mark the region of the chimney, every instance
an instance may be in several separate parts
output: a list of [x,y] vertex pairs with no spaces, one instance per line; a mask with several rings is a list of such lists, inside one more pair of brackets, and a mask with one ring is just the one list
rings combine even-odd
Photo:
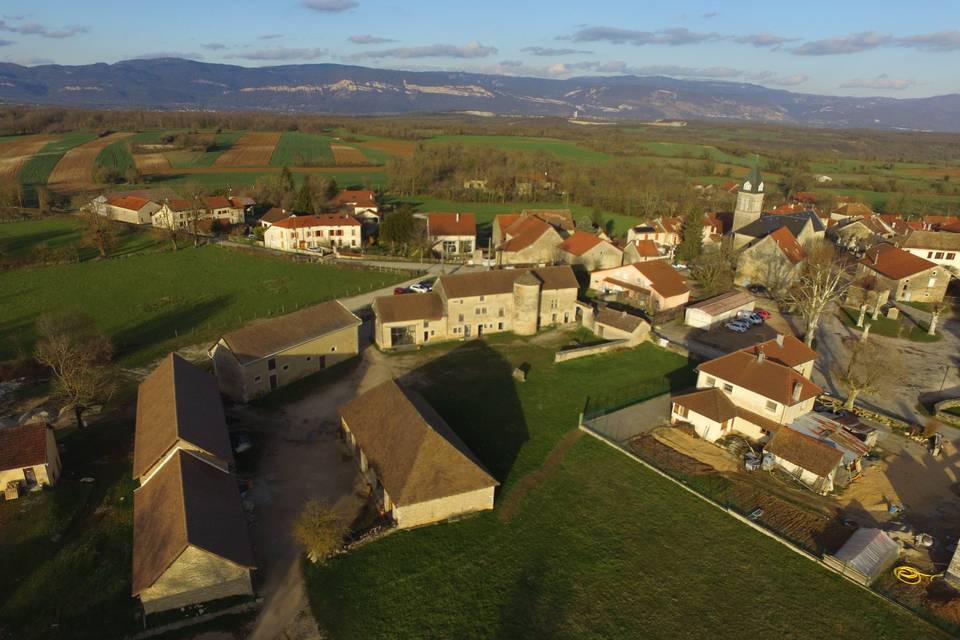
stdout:
[[765,359],[765,354],[762,347],[758,345],[756,353],[756,361],[759,365],[759,363],[763,363]]
[[784,338],[785,338],[784,334],[778,333],[776,336],[776,342],[778,346],[778,347],[782,348],[784,345]]
[[803,387],[802,383],[800,381],[796,381],[793,386],[792,395],[792,400],[794,403],[799,402]]

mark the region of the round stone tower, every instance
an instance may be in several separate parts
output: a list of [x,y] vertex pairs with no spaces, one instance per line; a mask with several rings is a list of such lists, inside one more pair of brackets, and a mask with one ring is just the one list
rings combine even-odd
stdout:
[[526,336],[536,334],[539,326],[539,314],[541,282],[532,271],[528,271],[515,280],[513,287],[514,307],[512,322],[513,331],[518,335]]

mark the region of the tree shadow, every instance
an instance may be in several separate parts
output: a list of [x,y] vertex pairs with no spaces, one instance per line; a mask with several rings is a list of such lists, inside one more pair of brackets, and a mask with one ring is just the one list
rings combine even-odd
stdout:
[[565,576],[552,572],[546,559],[538,554],[521,568],[514,585],[500,610],[500,616],[498,628],[493,637],[500,639],[534,638],[541,639],[560,637],[564,635],[562,627],[565,619],[564,613],[573,594],[569,581]]
[[178,307],[154,315],[144,322],[124,329],[113,336],[113,342],[118,356],[127,355],[144,347],[162,342],[189,333],[227,306],[233,297],[228,295],[221,295],[196,303]]
[[[29,250],[33,249],[41,244],[73,236],[78,232],[74,229],[60,229],[56,230],[47,230],[28,234],[20,235],[0,241],[0,252],[14,256],[25,253]],[[55,243],[55,246],[60,246],[61,243]]]
[[448,353],[403,376],[399,381],[418,390],[443,418],[496,479],[502,483],[508,477],[521,448],[529,437],[527,425],[512,375],[513,367],[502,355],[481,340],[465,343]]

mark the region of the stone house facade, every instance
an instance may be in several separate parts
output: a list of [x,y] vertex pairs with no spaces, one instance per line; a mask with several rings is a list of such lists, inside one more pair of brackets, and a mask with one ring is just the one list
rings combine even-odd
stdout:
[[476,247],[476,221],[473,213],[448,213],[433,212],[425,214],[428,240],[432,251],[435,255],[448,257],[472,255]]
[[623,251],[608,241],[603,239],[596,235],[582,231],[575,231],[559,245],[561,259],[568,264],[582,267],[588,271],[592,271],[614,267],[621,265],[623,258]]
[[352,217],[343,215],[325,214],[321,215],[293,216],[272,223],[264,232],[264,247],[283,251],[306,250],[321,248],[358,248],[362,246],[362,224]]
[[794,237],[787,227],[780,227],[770,234],[744,247],[738,255],[736,273],[734,281],[736,285],[744,287],[754,284],[762,284],[773,292],[782,291],[788,288],[798,277],[806,253],[798,239]]
[[595,291],[606,293],[616,292],[623,293],[629,298],[633,299],[650,313],[654,313],[679,307],[689,302],[690,290],[684,278],[665,260],[654,260],[595,271],[590,274],[590,288]]
[[947,268],[905,251],[893,245],[884,243],[870,248],[858,265],[858,275],[875,277],[880,289],[888,290],[892,300],[903,302],[942,302],[950,280],[951,274]]

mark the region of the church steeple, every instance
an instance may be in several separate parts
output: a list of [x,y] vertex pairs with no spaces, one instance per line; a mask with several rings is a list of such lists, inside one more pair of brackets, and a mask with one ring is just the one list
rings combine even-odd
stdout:
[[752,168],[740,186],[734,213],[732,229],[734,233],[757,220],[761,217],[764,194],[764,184],[759,168],[759,158],[755,157]]
[[753,165],[749,173],[741,185],[740,190],[756,194],[764,192],[764,185],[759,168],[759,160],[757,156],[755,157]]

